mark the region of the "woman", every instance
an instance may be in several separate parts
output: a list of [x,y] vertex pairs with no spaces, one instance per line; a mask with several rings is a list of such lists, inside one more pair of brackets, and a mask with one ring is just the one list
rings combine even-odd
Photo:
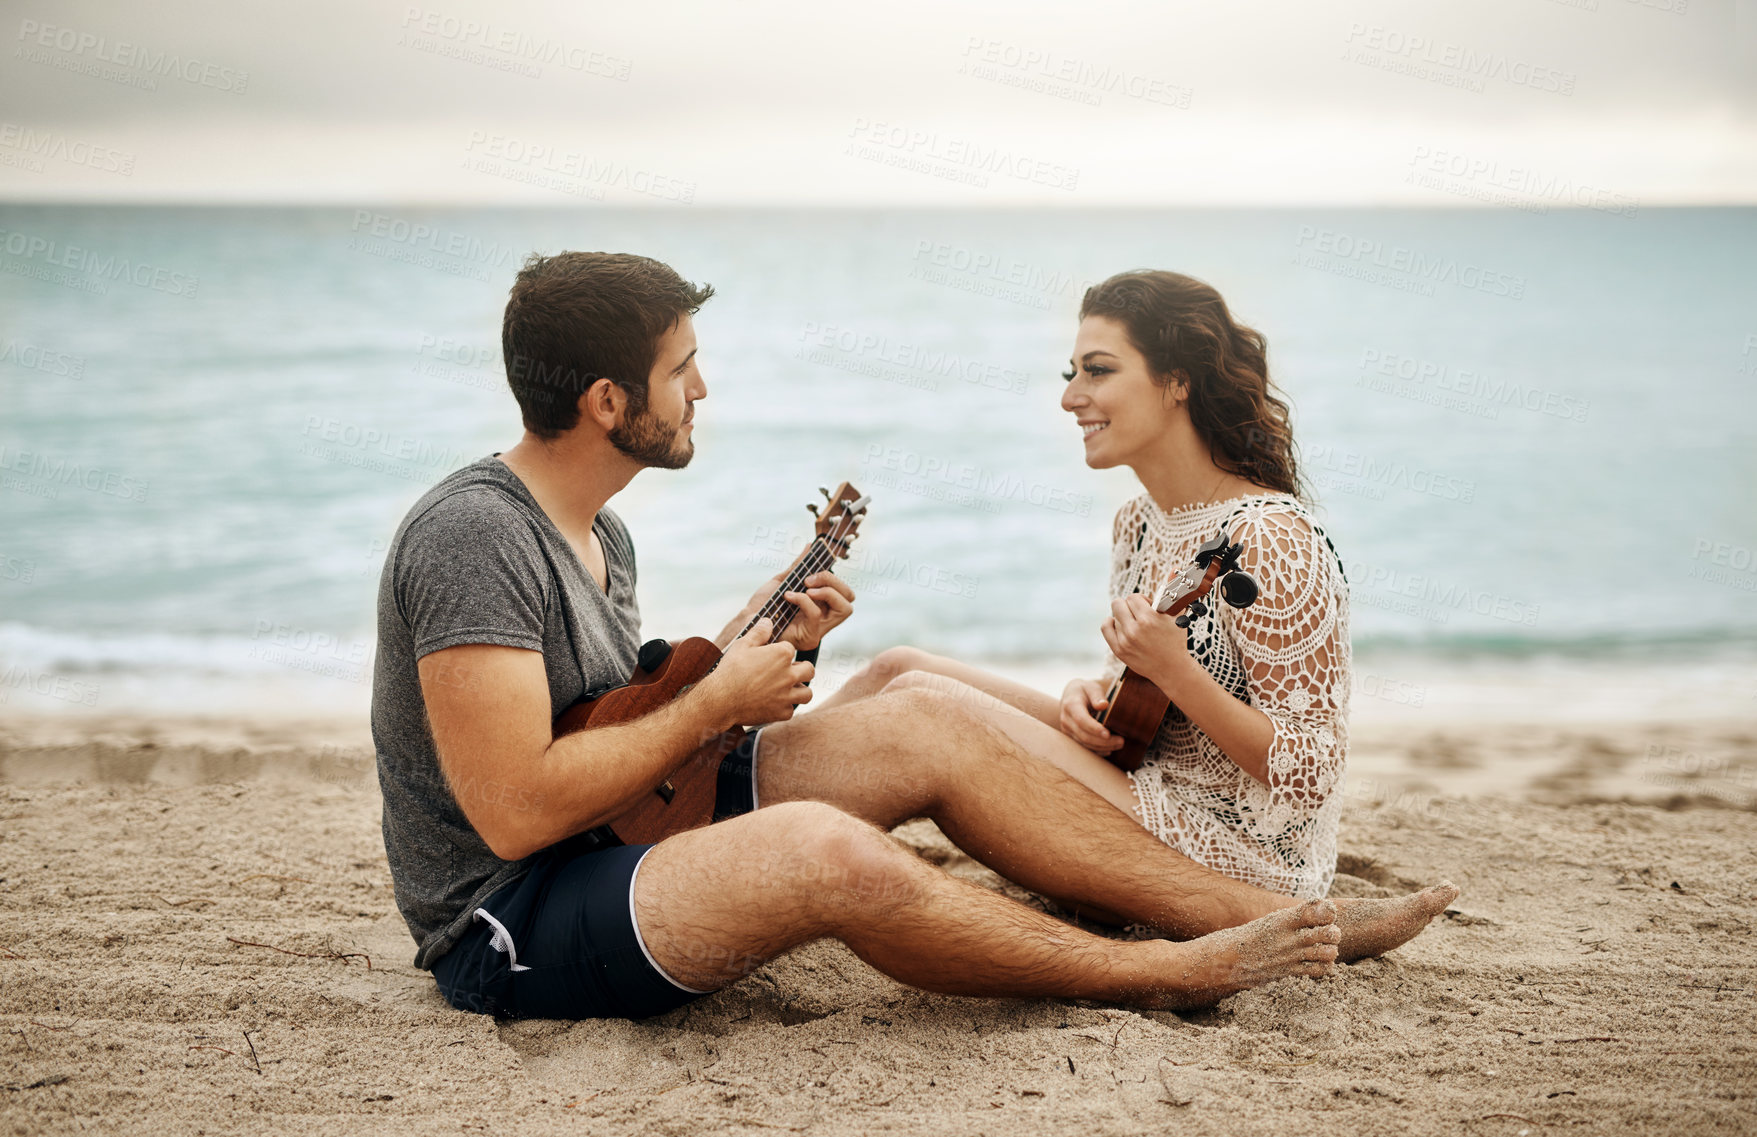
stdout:
[[[1005,713],[995,720],[1024,746],[1061,766],[1186,856],[1218,872],[1287,896],[1323,897],[1334,875],[1351,680],[1347,582],[1328,539],[1302,502],[1287,408],[1268,378],[1263,336],[1235,321],[1215,289],[1187,276],[1160,270],[1120,273],[1086,292],[1062,405],[1081,430],[1087,465],[1095,469],[1129,465],[1146,491],[1118,511],[1113,530],[1110,616],[1099,628],[1112,654],[1103,678],[1070,681],[1060,700],[964,664],[908,647],[888,649],[846,684],[826,705],[901,685],[968,685],[1034,718]],[[1256,603],[1239,610],[1212,597],[1209,613],[1181,628],[1148,601],[1220,528],[1245,547],[1240,564],[1261,586]],[[1096,719],[1110,682],[1126,665],[1161,688],[1174,702],[1140,769],[1130,776],[1102,757],[1123,744]]]

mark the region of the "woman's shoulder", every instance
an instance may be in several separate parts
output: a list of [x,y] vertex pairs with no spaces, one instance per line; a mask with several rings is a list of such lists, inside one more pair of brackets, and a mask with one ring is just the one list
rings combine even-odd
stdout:
[[1322,533],[1323,527],[1308,504],[1296,495],[1277,491],[1263,490],[1243,495],[1229,503],[1228,519],[1251,524],[1268,524],[1272,526]]
[[1243,537],[1289,544],[1328,546],[1334,551],[1324,524],[1319,520],[1310,504],[1294,494],[1256,486],[1244,493],[1219,501],[1167,511],[1160,508],[1147,491],[1125,502],[1116,512],[1113,524],[1113,544],[1132,543],[1143,529],[1165,532],[1202,531],[1211,536],[1215,527],[1224,528],[1235,540]]
[[1329,575],[1345,580],[1340,555],[1324,526],[1308,503],[1291,494],[1266,492],[1247,496],[1236,502],[1225,526],[1231,538],[1246,546],[1241,562],[1249,569],[1272,577],[1282,575],[1286,569],[1302,565],[1322,576]]

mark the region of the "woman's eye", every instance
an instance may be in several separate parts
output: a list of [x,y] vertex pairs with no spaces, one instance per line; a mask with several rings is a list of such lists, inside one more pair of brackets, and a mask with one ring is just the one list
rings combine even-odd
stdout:
[[1076,373],[1074,369],[1072,368],[1062,373],[1064,380],[1071,382],[1075,377]]

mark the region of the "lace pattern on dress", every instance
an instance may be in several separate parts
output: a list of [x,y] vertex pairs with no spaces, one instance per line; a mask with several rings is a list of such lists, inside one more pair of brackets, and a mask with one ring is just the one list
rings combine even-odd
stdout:
[[[1233,609],[1215,596],[1209,615],[1191,621],[1190,652],[1225,689],[1265,714],[1274,725],[1266,785],[1245,773],[1175,706],[1149,748],[1145,764],[1131,776],[1141,816],[1149,831],[1190,858],[1218,872],[1285,895],[1321,898],[1333,882],[1347,743],[1347,711],[1352,685],[1347,586],[1338,559],[1324,531],[1295,497],[1256,495],[1166,512],[1144,494],[1119,510],[1115,521],[1110,596],[1116,599],[1135,577],[1138,558],[1148,594],[1192,559],[1198,547],[1222,525],[1245,547],[1240,563],[1260,584],[1261,595],[1250,608]],[[1121,673],[1123,665],[1112,656],[1107,661],[1106,682]]]

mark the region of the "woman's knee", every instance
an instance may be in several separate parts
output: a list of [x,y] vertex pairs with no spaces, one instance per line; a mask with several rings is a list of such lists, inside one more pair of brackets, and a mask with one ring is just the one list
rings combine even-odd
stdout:
[[876,687],[883,688],[901,677],[924,669],[933,658],[929,653],[908,645],[897,645],[880,651],[864,669],[866,678]]

